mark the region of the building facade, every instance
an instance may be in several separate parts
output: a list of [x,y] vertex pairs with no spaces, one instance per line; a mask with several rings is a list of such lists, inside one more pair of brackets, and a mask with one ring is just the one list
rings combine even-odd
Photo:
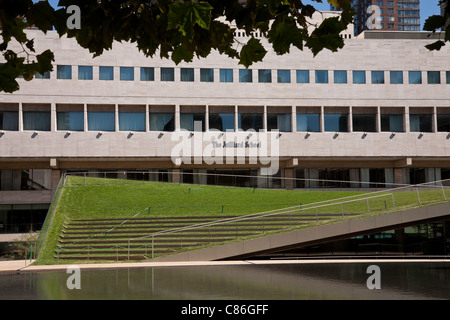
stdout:
[[[62,173],[89,171],[93,176],[191,183],[223,184],[248,187],[317,188],[355,188],[388,187],[398,184],[418,183],[450,178],[450,69],[449,48],[430,52],[424,46],[434,39],[418,35],[416,39],[401,38],[385,39],[385,32],[345,40],[345,47],[336,54],[325,50],[315,57],[308,51],[293,49],[289,55],[278,56],[270,50],[265,59],[247,70],[231,59],[213,52],[208,58],[175,65],[172,61],[158,58],[147,58],[131,44],[115,42],[113,49],[94,59],[71,39],[60,39],[55,32],[42,33],[36,30],[28,30],[30,38],[34,38],[37,52],[49,48],[55,52],[54,70],[29,82],[19,79],[21,90],[12,94],[0,93],[0,233],[26,232],[40,228]],[[179,147],[180,137],[200,144],[200,152],[188,154],[192,161],[177,161],[173,151]],[[211,146],[221,152],[225,161],[209,162],[202,156]],[[276,157],[277,170],[267,176],[268,155]],[[256,34],[268,48],[267,40]],[[277,135],[263,136],[272,130]]]

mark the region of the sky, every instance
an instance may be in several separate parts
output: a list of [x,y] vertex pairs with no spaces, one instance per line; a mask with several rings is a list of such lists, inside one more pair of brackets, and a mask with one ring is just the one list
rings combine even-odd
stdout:
[[[439,15],[440,13],[440,9],[438,5],[439,0],[421,0],[421,5],[420,3],[421,11],[421,29],[426,19],[427,18],[432,15]],[[324,3],[320,4],[314,1],[310,0],[304,0],[302,1],[306,4],[312,4],[316,9],[320,10],[325,11],[329,10],[330,6],[326,0],[323,0]],[[59,1],[60,0],[49,0],[49,1],[52,6],[56,7]]]

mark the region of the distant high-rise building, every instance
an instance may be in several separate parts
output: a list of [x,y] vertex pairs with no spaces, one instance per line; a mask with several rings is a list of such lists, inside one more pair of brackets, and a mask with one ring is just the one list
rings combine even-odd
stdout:
[[[352,1],[355,11],[355,36],[366,30],[375,29],[379,30],[406,31],[420,31],[420,0],[354,0]],[[369,6],[377,6],[381,11],[370,10]],[[333,6],[331,6],[332,11],[338,10]]]

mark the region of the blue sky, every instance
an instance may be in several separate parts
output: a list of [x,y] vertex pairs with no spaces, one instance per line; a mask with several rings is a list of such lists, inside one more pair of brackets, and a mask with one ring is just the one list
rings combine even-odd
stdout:
[[[440,10],[438,6],[438,4],[439,0],[421,0],[421,22],[422,28],[424,22],[429,16],[434,15],[438,15],[440,14]],[[323,0],[324,3],[320,4],[314,1],[310,0],[304,0],[303,2],[307,4],[313,4],[316,9],[325,11],[329,10],[330,6],[326,0]],[[49,0],[49,1],[51,5],[56,7],[59,1],[60,0]]]

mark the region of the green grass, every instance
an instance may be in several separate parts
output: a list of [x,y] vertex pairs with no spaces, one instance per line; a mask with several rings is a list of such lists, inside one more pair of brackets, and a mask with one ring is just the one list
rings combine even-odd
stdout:
[[[242,188],[150,182],[131,183],[125,180],[110,180],[91,178],[68,177],[45,243],[41,255],[36,264],[52,264],[56,262],[53,256],[64,221],[68,219],[97,218],[129,218],[139,213],[141,217],[150,216],[181,216],[198,215],[222,217],[228,215],[243,215],[302,205],[302,213],[316,214],[316,207],[308,209],[308,204],[342,198],[364,196],[365,192],[343,191],[326,191],[284,190]],[[420,191],[421,204],[419,204],[416,191],[395,192],[395,209],[399,210],[432,203],[443,200],[442,190]],[[350,202],[341,204],[341,200],[334,200],[330,206],[317,208],[317,213],[355,213],[368,213],[366,199],[355,202]],[[384,192],[382,196],[369,200],[370,214],[377,214],[394,211],[391,194]],[[446,190],[447,199],[450,199],[450,190]]]

